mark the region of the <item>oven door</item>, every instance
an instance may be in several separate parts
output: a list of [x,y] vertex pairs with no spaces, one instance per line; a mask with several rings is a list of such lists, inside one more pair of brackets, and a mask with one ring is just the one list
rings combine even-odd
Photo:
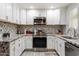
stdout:
[[47,46],[47,38],[45,37],[33,37],[33,48],[46,48]]

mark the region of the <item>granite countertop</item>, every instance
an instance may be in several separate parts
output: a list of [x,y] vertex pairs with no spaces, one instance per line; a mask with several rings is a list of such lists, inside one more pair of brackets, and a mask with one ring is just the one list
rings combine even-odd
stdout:
[[23,34],[19,34],[15,36],[8,38],[10,37],[6,38],[2,38],[0,41],[3,41],[6,42],[4,41],[11,42],[20,38],[26,35]]
[[[47,34],[47,36],[34,36],[36,37],[43,37],[52,36],[57,37],[65,41],[66,42],[68,42],[78,47],[79,47],[79,38],[77,39],[69,39],[62,37],[63,35],[51,34]],[[5,41],[12,42],[24,36],[32,36],[34,35],[27,35],[23,34],[19,34],[15,36],[16,37],[6,39],[6,38],[0,41]],[[65,36],[65,35],[64,34],[64,36]]]
[[72,44],[77,47],[79,47],[79,38],[75,39],[70,39],[62,37],[62,35],[54,35],[57,37],[65,41],[70,43],[71,44]]
[[1,38],[0,36],[0,41],[2,41],[7,42],[5,41],[9,42],[12,42],[18,39],[23,37],[24,36],[32,36],[32,35],[20,34],[15,34],[15,36],[6,38]]
[[66,35],[61,35],[53,34],[49,34],[46,36],[51,36],[59,38],[65,41],[66,42],[67,42],[74,45],[74,46],[79,47],[79,38],[75,39],[70,39],[62,37],[63,36],[68,36]]

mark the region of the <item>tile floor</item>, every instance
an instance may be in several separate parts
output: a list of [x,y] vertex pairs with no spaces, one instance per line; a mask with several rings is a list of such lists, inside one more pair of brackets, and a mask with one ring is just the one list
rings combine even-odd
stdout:
[[55,51],[51,52],[52,51],[46,52],[40,52],[28,51],[24,51],[24,53],[20,56],[58,56],[56,52]]

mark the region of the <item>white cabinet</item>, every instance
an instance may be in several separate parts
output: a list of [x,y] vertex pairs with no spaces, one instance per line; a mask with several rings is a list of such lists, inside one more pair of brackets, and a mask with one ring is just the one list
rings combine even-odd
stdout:
[[20,39],[19,39],[15,41],[15,56],[19,56],[20,54]]
[[16,8],[16,20],[17,24],[18,24],[22,23],[20,21],[20,8]]
[[21,47],[20,46],[21,51],[20,49],[21,53],[24,51],[25,47],[25,43],[23,42],[25,42],[25,38],[27,37],[23,36],[21,39],[21,43],[20,41]]
[[16,41],[10,43],[10,56],[14,56],[15,54],[15,42]]
[[26,10],[24,9],[20,9],[20,18],[21,24],[26,24]]
[[47,25],[52,25],[59,24],[60,16],[60,10],[58,9],[56,10],[47,10]]
[[58,40],[58,50],[57,51],[60,56],[65,56],[65,42],[63,40],[59,39]]
[[57,53],[61,56],[65,56],[65,43],[62,39],[52,36],[47,36],[47,48],[50,49],[55,49]]
[[12,19],[12,4],[11,3],[7,3],[6,6],[6,19],[10,22],[14,21]]
[[67,8],[65,7],[64,9],[64,7],[60,9],[60,24],[63,25],[67,25]]
[[25,49],[32,49],[32,36],[26,36],[25,43]]
[[6,17],[5,13],[6,11],[6,4],[4,3],[0,3],[0,19],[5,19]]
[[34,18],[39,16],[39,11],[37,10],[27,10],[27,25],[33,25]]
[[17,8],[14,4],[13,6],[13,13],[12,11],[13,15],[12,17],[13,19],[13,23],[18,23],[16,22],[17,18]]
[[55,50],[58,51],[58,38],[55,37]]
[[41,10],[39,10],[39,16],[42,17],[46,17],[47,13],[47,10],[43,9]]
[[65,56],[65,42],[61,39],[56,37],[55,42],[55,49],[60,56]]
[[53,48],[52,45],[52,40],[51,36],[48,36],[47,39],[47,47],[48,49],[52,49]]
[[17,56],[21,55],[22,51],[23,52],[25,48],[24,42],[26,41],[24,41],[25,37],[21,37],[23,38],[20,38],[12,42],[10,42],[10,56]]
[[54,47],[55,41],[55,37],[51,36],[47,36],[47,48],[50,49],[55,49],[55,45]]

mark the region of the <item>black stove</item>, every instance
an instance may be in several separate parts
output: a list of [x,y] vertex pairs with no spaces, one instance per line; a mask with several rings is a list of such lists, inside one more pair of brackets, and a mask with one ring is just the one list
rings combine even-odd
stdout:
[[33,48],[47,48],[47,37],[33,37]]

